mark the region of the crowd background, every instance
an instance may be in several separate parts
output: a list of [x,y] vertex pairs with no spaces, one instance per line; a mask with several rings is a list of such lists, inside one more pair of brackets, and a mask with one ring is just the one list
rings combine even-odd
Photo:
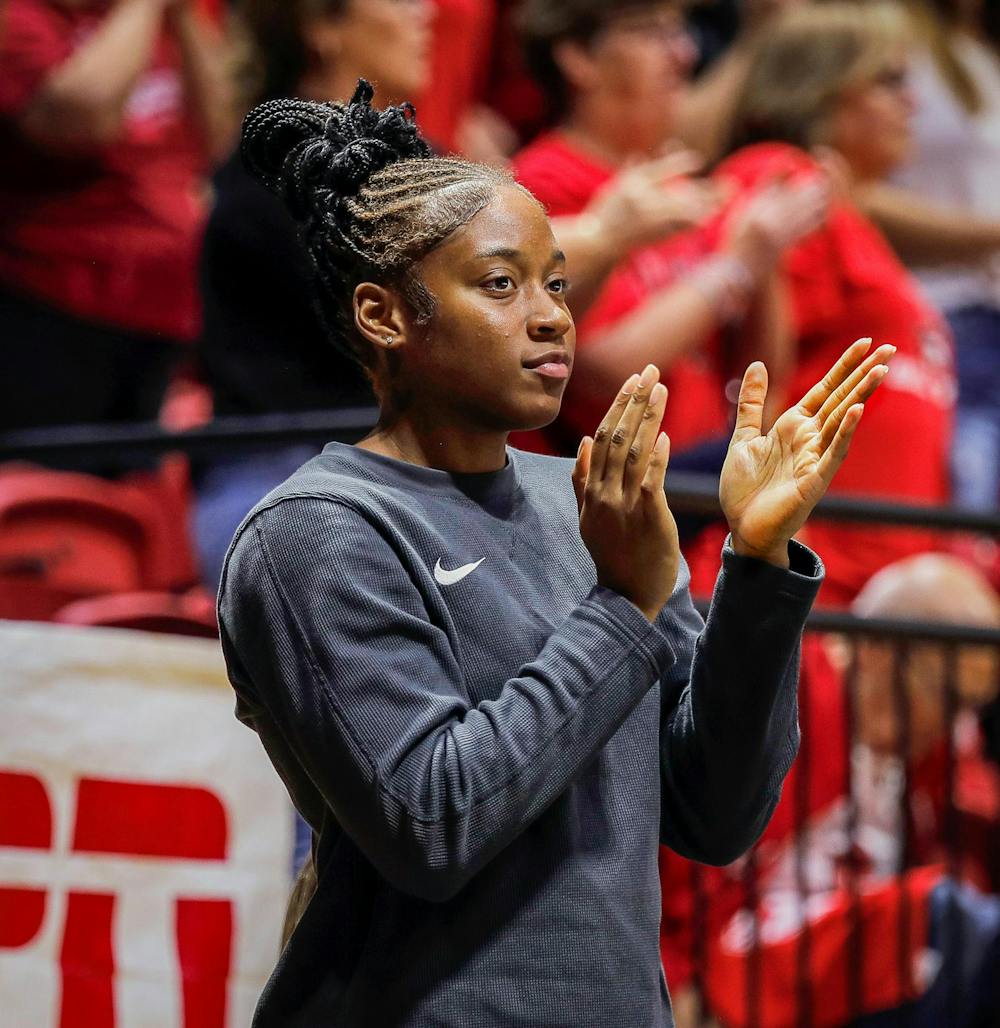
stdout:
[[[197,429],[213,419],[365,408],[375,402],[364,376],[333,335],[287,208],[244,170],[236,145],[241,115],[263,99],[347,100],[361,76],[374,83],[378,104],[414,101],[418,122],[436,149],[505,167],[546,205],[567,258],[579,340],[574,376],[557,424],[513,441],[547,453],[572,454],[629,373],[655,361],[670,391],[671,470],[718,474],[731,427],[734,386],[750,359],[768,364],[771,414],[797,399],[852,339],[863,336],[898,347],[890,376],[870,405],[834,490],[847,495],[997,515],[1000,493],[1000,8],[984,0],[719,0],[613,3],[591,0],[8,0],[0,6],[0,244],[0,433],[158,421],[167,430]],[[811,637],[803,654],[803,753],[775,819],[753,857],[752,897],[744,867],[700,872],[664,851],[664,958],[682,1024],[713,1016],[722,1024],[876,1024],[907,1010],[919,1024],[987,1024],[999,1020],[1000,876],[995,845],[1000,783],[987,729],[1000,680],[996,650],[916,644],[906,655],[877,642]],[[145,527],[144,551],[130,562],[110,544],[73,558],[23,560],[28,529],[0,543],[0,614],[102,624],[135,623],[212,634],[212,598],[227,545],[243,515],[317,448],[269,441],[233,454],[100,469],[102,477],[11,463],[0,470],[0,507],[12,509],[52,490],[68,502],[91,502]],[[817,519],[803,533],[828,566],[820,604],[832,612],[1000,628],[1000,557],[992,535]],[[844,986],[860,960],[843,927],[861,917],[876,940],[897,940],[902,917],[914,966],[936,932],[944,968],[901,976],[888,970],[899,948],[873,941],[858,985]],[[704,519],[685,519],[683,541],[696,593],[710,594],[725,531]],[[962,786],[961,820],[971,839],[961,868],[940,863],[955,796],[943,796],[943,753]],[[845,865],[864,880],[864,911],[842,890]],[[940,1014],[957,981],[968,998],[957,1022]],[[760,913],[749,945],[742,915],[749,903]],[[803,1000],[801,969],[808,966],[814,999]],[[809,955],[796,948],[811,924]]]

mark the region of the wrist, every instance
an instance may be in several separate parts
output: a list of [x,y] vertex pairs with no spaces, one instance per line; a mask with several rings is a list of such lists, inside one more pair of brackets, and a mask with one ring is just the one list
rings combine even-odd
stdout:
[[691,274],[689,281],[708,303],[721,325],[737,324],[746,314],[758,285],[757,278],[747,261],[733,253],[725,253],[708,259]]
[[742,540],[735,531],[731,531],[731,544],[734,552],[738,555],[763,561],[787,570],[790,566],[788,549],[790,540],[785,540],[764,548],[752,546]]

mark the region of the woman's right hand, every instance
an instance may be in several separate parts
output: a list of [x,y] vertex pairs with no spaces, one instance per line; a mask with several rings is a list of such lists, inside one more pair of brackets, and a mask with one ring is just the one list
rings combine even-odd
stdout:
[[660,242],[677,233],[703,223],[717,211],[720,205],[720,195],[717,186],[709,180],[693,177],[703,168],[703,158],[689,150],[676,150],[662,156],[624,168],[599,191],[580,217],[593,223],[593,229],[620,260],[635,248]]
[[827,217],[833,193],[832,185],[824,175],[806,181],[793,183],[780,178],[769,183],[748,197],[741,207],[737,208],[729,223],[724,250],[736,257],[761,281],[767,278],[786,251],[822,225]]
[[669,438],[659,430],[668,394],[656,367],[649,364],[640,376],[634,375],[625,383],[594,436],[583,438],[572,477],[580,514],[580,533],[595,563],[598,583],[627,597],[652,623],[673,592],[681,560],[677,528],[664,494],[664,479],[669,458]]

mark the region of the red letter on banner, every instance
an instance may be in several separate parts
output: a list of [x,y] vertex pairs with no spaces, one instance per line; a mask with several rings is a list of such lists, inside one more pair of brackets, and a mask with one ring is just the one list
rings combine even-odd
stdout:
[[[36,776],[14,771],[0,771],[0,846],[49,850],[52,840],[52,810],[44,785]],[[41,888],[0,888],[0,948],[17,948],[27,945],[40,931],[44,920],[46,893]]]
[[196,787],[102,780],[85,778],[79,782],[77,813],[72,848],[77,851],[192,859],[225,860],[227,845],[227,829],[225,809],[218,797],[208,790]]
[[115,1020],[113,985],[114,963],[112,935],[113,895],[70,892],[68,896],[67,918],[60,957],[62,972],[62,992],[59,1028],[114,1028]]
[[176,904],[177,942],[183,994],[183,1028],[225,1028],[226,986],[230,970],[233,919],[231,902],[226,900],[178,899]]

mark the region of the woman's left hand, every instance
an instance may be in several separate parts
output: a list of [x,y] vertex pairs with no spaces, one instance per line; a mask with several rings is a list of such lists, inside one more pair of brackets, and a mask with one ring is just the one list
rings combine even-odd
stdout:
[[721,474],[719,498],[731,532],[734,551],[788,567],[788,544],[820,500],[847,453],[865,405],[887,373],[895,347],[883,345],[866,358],[872,340],[862,338],[849,347],[823,380],[812,388],[798,404],[785,411],[766,435],[761,430],[768,375],[761,361],[750,365],[744,376],[740,393],[735,430]]

